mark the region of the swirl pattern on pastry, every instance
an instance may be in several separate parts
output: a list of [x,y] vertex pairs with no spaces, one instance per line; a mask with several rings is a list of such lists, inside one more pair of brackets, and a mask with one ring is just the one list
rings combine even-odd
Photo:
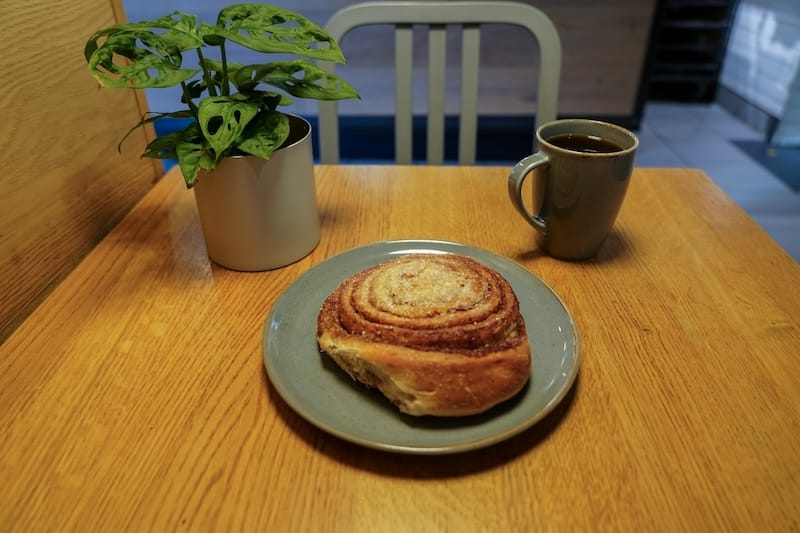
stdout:
[[479,413],[516,394],[527,382],[530,372],[530,353],[526,330],[517,299],[510,285],[500,274],[471,258],[454,254],[409,254],[365,270],[343,281],[323,304],[318,320],[318,340],[320,348],[354,379],[379,390],[405,413],[450,416]]

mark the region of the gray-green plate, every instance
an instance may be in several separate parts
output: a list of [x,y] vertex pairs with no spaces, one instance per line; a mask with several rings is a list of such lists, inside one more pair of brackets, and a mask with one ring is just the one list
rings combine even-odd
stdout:
[[[269,378],[280,396],[300,415],[313,425],[335,436],[370,448],[413,454],[442,454],[477,449],[505,440],[527,429],[545,416],[563,399],[576,377],[579,365],[579,341],[573,320],[561,301],[548,286],[517,263],[487,251],[449,242],[422,240],[381,242],[348,251],[333,257],[308,270],[289,286],[274,305],[265,324],[263,338],[264,361]],[[401,413],[377,391],[371,390],[352,380],[327,357],[319,352],[316,342],[316,320],[323,301],[344,279],[360,271],[403,254],[420,253],[454,253],[469,256],[496,270],[508,280],[517,295],[527,328],[533,357],[531,378],[525,388],[513,398],[480,415],[447,418],[410,416]]]

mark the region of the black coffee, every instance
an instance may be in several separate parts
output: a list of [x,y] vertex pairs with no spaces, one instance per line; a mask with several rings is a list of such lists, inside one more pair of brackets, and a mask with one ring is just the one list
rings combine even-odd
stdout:
[[595,136],[580,134],[559,134],[546,140],[551,144],[567,150],[586,153],[610,153],[622,151],[622,147],[606,139]]

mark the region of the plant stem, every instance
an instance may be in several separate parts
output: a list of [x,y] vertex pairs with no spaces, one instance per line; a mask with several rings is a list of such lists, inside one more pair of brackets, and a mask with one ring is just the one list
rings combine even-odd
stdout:
[[199,63],[203,71],[203,77],[206,83],[209,94],[209,96],[217,96],[216,89],[212,78],[208,69],[205,64],[204,57],[200,48],[196,48],[199,60]]
[[229,82],[228,77],[227,58],[225,43],[224,39],[220,45],[221,58],[222,66],[222,80],[221,91],[223,96],[229,96],[230,92]]
[[198,112],[198,108],[191,99],[187,86],[185,82],[180,83],[184,98],[186,101],[187,105],[192,113],[195,117],[197,119]]

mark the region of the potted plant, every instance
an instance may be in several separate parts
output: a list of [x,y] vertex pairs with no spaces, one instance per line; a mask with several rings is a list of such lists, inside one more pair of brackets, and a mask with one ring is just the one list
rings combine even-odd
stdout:
[[[320,26],[296,12],[267,4],[243,3],[222,8],[213,26],[190,14],[176,11],[156,20],[118,24],[95,32],[87,41],[84,53],[90,72],[102,86],[114,88],[147,89],[180,86],[183,109],[166,112],[149,112],[120,140],[120,150],[125,138],[138,127],[164,119],[190,119],[188,127],[156,138],[146,147],[143,157],[177,160],[188,188],[194,188],[209,255],[219,264],[241,270],[260,270],[282,266],[307,254],[317,244],[319,233],[310,145],[310,127],[304,119],[278,111],[278,107],[291,104],[291,97],[330,100],[358,98],[358,93],[344,80],[319,68],[308,60],[345,62],[338,44]],[[296,56],[257,64],[240,64],[227,60],[230,43],[257,53]],[[306,250],[275,256],[275,251],[259,250],[283,245]],[[299,224],[285,217],[312,216],[317,222]],[[197,53],[197,66],[184,65],[185,53]],[[266,239],[255,235],[257,229],[268,226],[270,235]],[[238,243],[250,234],[254,234],[256,241]],[[256,251],[263,259],[243,257]],[[291,235],[292,228],[300,228],[302,235]],[[255,199],[256,194],[269,195],[261,202]],[[311,247],[297,242],[314,240]]]

